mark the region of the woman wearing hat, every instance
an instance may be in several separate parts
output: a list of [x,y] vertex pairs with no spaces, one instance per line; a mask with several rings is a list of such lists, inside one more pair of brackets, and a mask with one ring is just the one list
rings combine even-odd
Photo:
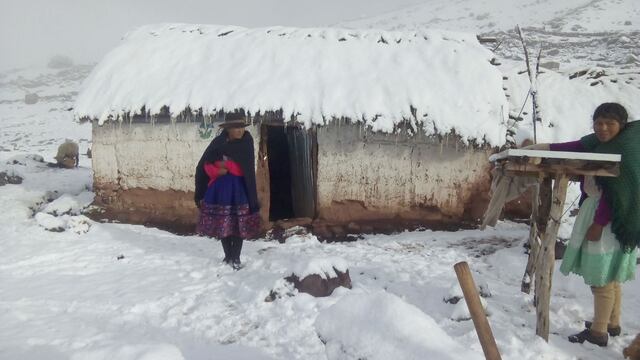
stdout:
[[253,137],[245,129],[247,125],[244,113],[229,113],[225,118],[225,122],[220,125],[222,132],[210,144],[204,152],[196,168],[195,179],[195,201],[200,211],[199,219],[196,231],[200,234],[221,239],[225,256],[223,261],[237,270],[241,267],[240,256],[243,240],[254,237],[258,234],[260,227],[259,209],[256,186]]

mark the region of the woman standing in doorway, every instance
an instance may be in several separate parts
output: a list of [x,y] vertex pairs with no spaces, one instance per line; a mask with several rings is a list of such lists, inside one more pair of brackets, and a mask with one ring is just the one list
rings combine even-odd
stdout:
[[241,267],[240,255],[244,239],[253,238],[259,233],[260,227],[259,207],[257,197],[253,138],[244,128],[248,126],[243,112],[228,113],[220,126],[223,130],[210,144],[204,152],[196,168],[195,179],[195,201],[200,211],[197,230],[199,234],[217,238],[221,240],[225,256],[223,261],[237,270]]
[[640,244],[640,122],[627,122],[628,116],[626,109],[618,103],[603,103],[597,107],[593,115],[593,125],[594,133],[586,136],[577,141],[565,143],[532,145],[526,148],[544,150],[621,154],[620,173],[619,177],[585,177],[582,186],[583,193],[579,212],[559,270],[564,274],[574,273],[581,276],[591,288],[594,300],[594,314],[593,321],[586,321],[584,330],[567,338],[571,342],[583,343],[585,341],[601,346],[607,346],[609,336],[618,336],[621,331],[620,321],[621,315],[621,283],[634,279],[637,259],[636,247]]

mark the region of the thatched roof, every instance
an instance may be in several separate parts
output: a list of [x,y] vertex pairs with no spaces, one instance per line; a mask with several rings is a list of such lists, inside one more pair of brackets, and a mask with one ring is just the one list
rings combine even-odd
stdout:
[[228,26],[173,24],[143,26],[125,36],[121,44],[109,53],[88,78],[75,106],[76,116],[105,120],[126,112],[139,112],[143,107],[153,115],[167,105],[173,115],[188,109],[201,109],[206,115],[228,109],[242,108],[252,113],[281,110],[285,118],[294,117],[305,125],[324,124],[333,118],[345,118],[364,122],[376,130],[391,131],[399,121],[407,120],[424,127],[427,133],[445,133],[453,130],[464,139],[482,139],[494,145],[503,143],[505,134],[503,123],[507,109],[500,71],[490,63],[492,53],[479,44],[475,35],[440,31],[398,32],[320,28],[311,29],[275,27],[251,29]]

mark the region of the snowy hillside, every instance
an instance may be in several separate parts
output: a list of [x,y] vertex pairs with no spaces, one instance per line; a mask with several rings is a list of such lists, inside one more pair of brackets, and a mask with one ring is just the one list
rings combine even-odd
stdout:
[[[0,161],[16,153],[40,153],[44,155],[46,161],[53,161],[57,147],[63,142],[65,138],[70,138],[79,143],[81,153],[85,153],[91,140],[91,128],[89,124],[79,126],[73,123],[72,109],[82,81],[86,78],[93,66],[80,65],[64,69],[18,69],[0,73],[0,114],[1,118],[0,147]],[[81,165],[90,167],[90,161],[86,157],[81,160]],[[26,104],[25,100],[29,97],[33,98],[34,104]]]
[[615,31],[638,31],[640,18],[640,6],[634,0],[538,0],[534,1],[526,0],[503,1],[497,0],[480,0],[476,1],[466,0],[425,0],[414,6],[373,17],[344,22],[340,24],[356,28],[364,28],[368,27],[395,30],[411,30],[429,28],[443,29],[481,33],[488,33],[511,30],[517,23],[522,27],[543,28],[547,31],[597,33]]
[[446,1],[434,0],[376,17],[339,23],[343,26],[359,28],[377,28],[391,30],[416,31],[427,28],[470,31],[487,38],[496,38],[496,42],[487,44],[502,62],[501,70],[507,78],[504,85],[510,101],[511,117],[520,117],[525,120],[516,126],[516,140],[522,140],[532,134],[531,103],[523,106],[529,87],[522,44],[514,29],[516,25],[521,25],[534,67],[537,54],[541,50],[542,73],[536,87],[541,98],[539,105],[542,121],[539,128],[541,141],[567,141],[575,139],[589,130],[591,111],[600,103],[607,101],[621,102],[629,109],[631,119],[640,119],[640,106],[636,100],[640,95],[640,23],[640,3],[632,0],[574,0],[562,1],[542,0],[534,1],[520,0],[507,2],[499,1]]

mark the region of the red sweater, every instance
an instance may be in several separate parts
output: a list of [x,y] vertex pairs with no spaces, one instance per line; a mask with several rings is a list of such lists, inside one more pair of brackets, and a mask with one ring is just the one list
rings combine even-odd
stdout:
[[228,174],[236,176],[245,176],[239,164],[230,160],[225,161],[217,161],[214,163],[204,163],[204,170],[209,177],[208,187],[209,186],[220,176],[220,171],[222,168],[223,163],[228,171],[227,175]]

